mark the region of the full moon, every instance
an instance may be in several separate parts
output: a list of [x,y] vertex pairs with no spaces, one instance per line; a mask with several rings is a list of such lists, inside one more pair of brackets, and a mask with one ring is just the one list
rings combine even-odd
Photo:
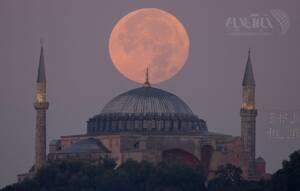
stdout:
[[144,83],[146,78],[146,70],[149,69],[149,81],[152,85],[169,79],[175,75],[183,66],[188,56],[189,46],[189,38],[186,30],[179,20],[171,14],[162,10],[154,8],[143,8],[131,12],[119,20],[113,29],[110,36],[109,43],[109,52],[113,63],[119,72],[129,79],[139,83]]

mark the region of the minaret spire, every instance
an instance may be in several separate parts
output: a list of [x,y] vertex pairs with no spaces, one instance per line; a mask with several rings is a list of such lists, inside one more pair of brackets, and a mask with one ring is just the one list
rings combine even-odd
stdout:
[[146,79],[144,83],[145,86],[150,87],[151,85],[149,81],[149,69],[147,66],[146,71]]
[[36,99],[34,105],[34,107],[36,111],[36,120],[35,141],[35,170],[37,170],[41,168],[46,162],[46,112],[49,106],[49,104],[46,100],[46,75],[45,71],[44,54],[44,49],[42,39],[41,42],[41,46],[39,62],[37,80]]
[[248,54],[247,62],[246,66],[243,79],[242,85],[245,86],[255,86],[255,82],[254,77],[252,66],[251,57],[251,50],[249,47]]
[[37,83],[46,82],[45,68],[44,57],[44,43],[42,38],[41,41],[41,47],[40,54],[39,63],[38,72]]

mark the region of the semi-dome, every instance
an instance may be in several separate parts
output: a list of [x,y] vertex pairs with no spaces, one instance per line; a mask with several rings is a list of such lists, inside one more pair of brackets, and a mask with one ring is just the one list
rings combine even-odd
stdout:
[[119,95],[111,100],[104,108],[101,113],[103,114],[118,113],[128,114],[132,113],[137,114],[146,114],[150,113],[163,114],[187,114],[191,115],[193,114],[191,110],[187,104],[180,99],[180,98],[173,94],[160,89],[146,86],[147,87],[142,87],[134,89]]
[[78,142],[71,145],[64,150],[65,153],[74,153],[91,152],[107,153],[111,152],[98,140],[93,138],[86,138],[88,139],[83,139],[79,141]]
[[117,96],[107,103],[101,112],[101,113],[88,120],[87,129],[88,134],[116,131],[116,132],[125,131],[146,132],[144,131],[159,132],[200,132],[207,131],[205,120],[200,119],[196,116],[185,102],[175,95],[163,90],[149,86],[145,86],[128,91]]

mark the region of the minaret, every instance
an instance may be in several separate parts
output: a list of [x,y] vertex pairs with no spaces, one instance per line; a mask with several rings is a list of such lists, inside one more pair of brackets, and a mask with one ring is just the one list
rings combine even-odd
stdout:
[[37,83],[36,96],[35,100],[34,107],[36,111],[36,120],[35,141],[35,170],[37,170],[41,168],[46,162],[46,112],[49,106],[49,104],[46,100],[46,79],[45,70],[44,57],[44,53],[43,42],[41,42],[41,49],[39,63],[38,70]]
[[242,94],[242,103],[240,111],[241,121],[241,135],[242,141],[244,148],[247,153],[248,157],[248,174],[249,176],[253,176],[255,174],[254,170],[255,160],[255,150],[256,128],[256,121],[257,111],[255,108],[255,82],[254,77],[251,60],[251,55],[250,50],[249,48],[247,62],[243,79],[242,86],[243,87]]

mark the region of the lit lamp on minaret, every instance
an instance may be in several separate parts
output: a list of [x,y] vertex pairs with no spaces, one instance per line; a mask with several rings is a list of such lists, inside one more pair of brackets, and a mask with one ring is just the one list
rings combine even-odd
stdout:
[[253,176],[255,173],[254,169],[255,167],[255,151],[256,121],[257,111],[255,108],[255,82],[254,77],[251,60],[250,49],[248,52],[248,57],[244,75],[242,84],[243,88],[242,97],[242,103],[240,111],[241,121],[241,136],[244,148],[244,149],[247,153],[248,163],[248,172],[249,176]]
[[46,78],[45,71],[43,43],[41,40],[41,49],[39,62],[38,73],[37,82],[36,97],[35,101],[34,106],[36,110],[36,121],[35,142],[35,170],[37,170],[41,168],[46,162],[46,112],[49,106],[49,104],[46,100]]

